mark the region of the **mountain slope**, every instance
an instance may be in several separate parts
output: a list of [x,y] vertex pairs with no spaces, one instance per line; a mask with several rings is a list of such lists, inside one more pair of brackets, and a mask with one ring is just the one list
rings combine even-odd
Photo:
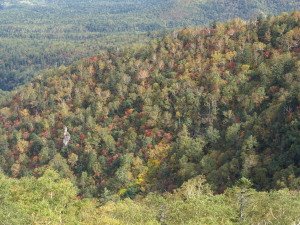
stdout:
[[77,1],[66,0],[62,1],[30,0],[26,1],[16,0],[2,0],[0,15],[0,63],[0,89],[5,90],[11,90],[20,84],[24,84],[42,70],[62,65],[68,65],[77,60],[84,57],[98,54],[99,50],[124,46],[136,42],[143,43],[154,37],[160,36],[153,31],[212,24],[212,21],[224,21],[238,17],[245,19],[252,19],[261,14],[266,15],[270,14],[277,15],[284,11],[300,10],[299,1],[295,0],[286,1],[282,0],[247,1],[243,0],[233,1],[225,0],[221,1],[213,0],[166,0],[162,1],[154,0],[137,0],[107,1],[103,0]]
[[[112,193],[131,197],[139,193],[147,193],[154,190],[171,191],[187,180],[203,173],[216,192],[234,184],[242,175],[251,179],[257,189],[266,189],[286,187],[297,188],[299,184],[300,166],[300,151],[299,127],[300,103],[299,88],[300,12],[275,17],[248,22],[237,19],[218,25],[214,28],[196,28],[177,31],[163,38],[152,41],[147,45],[104,52],[97,56],[84,59],[69,67],[64,67],[44,73],[25,86],[2,99],[0,114],[1,127],[0,150],[0,164],[6,173],[14,177],[30,175],[38,175],[47,168],[55,169],[64,177],[70,178],[79,188],[81,196],[95,196],[101,193],[107,197]],[[71,138],[66,148],[63,146],[64,126],[68,128]]]

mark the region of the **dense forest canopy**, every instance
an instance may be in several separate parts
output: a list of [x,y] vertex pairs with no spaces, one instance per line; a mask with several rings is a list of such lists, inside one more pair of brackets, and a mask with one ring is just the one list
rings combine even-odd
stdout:
[[276,15],[284,11],[290,11],[300,8],[298,0],[249,1],[241,0],[236,1],[226,0],[221,1],[217,0],[192,0],[188,1],[182,0],[146,0],[108,1],[100,0],[78,1],[65,0],[61,1],[33,0],[22,1],[18,0],[2,0],[0,12],[0,89],[5,90],[10,90],[29,80],[41,70],[63,65],[68,65],[81,58],[97,54],[100,50],[122,46],[132,43],[143,43],[159,36],[170,29],[200,25],[208,25],[215,20],[223,21],[238,17],[245,19],[249,19],[261,14],[267,15],[272,14]]
[[20,225],[41,224],[116,225],[134,225],[149,224],[162,225],[166,224],[183,225],[208,224],[213,225],[228,224],[279,224],[298,224],[300,220],[300,191],[290,191],[286,189],[269,192],[258,192],[250,188],[251,184],[247,179],[241,179],[234,187],[229,189],[223,194],[213,195],[204,178],[199,176],[185,183],[172,194],[161,195],[156,193],[151,193],[144,198],[139,197],[134,200],[127,198],[121,201],[110,201],[104,204],[94,199],[81,199],[76,196],[77,191],[73,184],[67,179],[60,177],[58,173],[52,170],[46,170],[41,178],[30,178],[26,177],[19,179],[8,178],[0,174],[0,216],[1,224],[16,224]]
[[[287,187],[294,189],[299,188],[300,160],[299,117],[300,113],[299,97],[299,56],[300,46],[299,11],[291,14],[284,13],[277,17],[260,18],[256,21],[246,22],[240,19],[231,20],[224,24],[218,24],[213,28],[187,28],[155,40],[146,45],[103,52],[99,55],[79,61],[71,66],[50,70],[39,76],[26,86],[12,92],[1,99],[0,164],[4,172],[12,177],[39,176],[47,168],[56,169],[65,178],[69,178],[80,190],[79,195],[83,197],[97,196],[101,193],[107,193],[130,197],[152,191],[171,191],[195,175],[203,174],[215,192],[223,192],[226,188],[231,186],[242,176],[251,179],[254,189],[265,190]],[[71,137],[70,141],[63,145],[65,125]]]
[[300,220],[300,140],[299,135],[300,119],[300,12],[295,11],[290,14],[283,13],[276,17],[260,16],[255,20],[232,19],[224,23],[214,23],[209,27],[198,27],[175,30],[146,44],[107,50],[91,57],[87,57],[67,67],[63,66],[43,72],[26,85],[8,93],[0,92],[0,221],[5,224],[173,224],[298,224]]

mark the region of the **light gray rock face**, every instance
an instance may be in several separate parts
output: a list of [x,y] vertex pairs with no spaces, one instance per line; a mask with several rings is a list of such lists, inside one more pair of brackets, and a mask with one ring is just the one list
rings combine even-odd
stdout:
[[71,138],[71,136],[69,132],[68,133],[67,128],[68,127],[64,126],[64,135],[63,144],[65,148],[68,144]]

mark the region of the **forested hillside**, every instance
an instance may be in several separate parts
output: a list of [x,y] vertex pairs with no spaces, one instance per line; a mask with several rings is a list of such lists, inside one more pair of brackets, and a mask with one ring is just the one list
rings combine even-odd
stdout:
[[[178,31],[138,48],[123,48],[116,51],[106,51],[97,56],[86,58],[69,67],[61,67],[38,76],[29,84],[7,95],[1,102],[0,118],[1,124],[0,164],[5,173],[12,177],[39,176],[47,168],[55,169],[65,178],[69,178],[79,189],[79,196],[84,197],[118,194],[122,197],[133,197],[139,193],[147,193],[151,191],[171,191],[195,175],[204,174],[215,192],[221,192],[232,185],[242,176],[250,178],[257,190],[266,190],[287,187],[294,189],[299,188],[300,160],[299,119],[300,112],[299,99],[299,82],[300,12],[295,12],[290,15],[286,13],[276,17],[247,22],[237,19],[218,25],[214,28],[190,28]],[[63,145],[64,125],[72,138]]]
[[97,54],[100,50],[122,46],[132,43],[143,43],[175,28],[202,25],[213,25],[212,21],[216,20],[223,21],[238,17],[245,19],[253,18],[260,14],[266,15],[271,14],[276,15],[284,11],[290,12],[295,9],[300,9],[299,1],[295,0],[248,1],[240,0],[236,1],[226,0],[221,1],[217,0],[192,0],[188,1],[182,0],[133,0],[109,1],[101,0],[79,1],[65,0],[61,1],[33,0],[24,1],[16,0],[2,0],[0,10],[0,89],[5,90],[10,90],[29,80],[41,70],[63,65],[68,65],[81,58]]
[[299,224],[300,152],[299,123],[300,109],[300,11],[245,22],[239,18],[207,28],[189,28],[175,31],[146,45],[104,51],[93,57],[85,58],[70,66],[49,70],[38,76],[25,86],[6,94],[0,98],[0,163],[1,167],[0,184],[0,220],[5,224],[40,224],[45,223],[66,224],[123,224],[221,224],[291,224]]

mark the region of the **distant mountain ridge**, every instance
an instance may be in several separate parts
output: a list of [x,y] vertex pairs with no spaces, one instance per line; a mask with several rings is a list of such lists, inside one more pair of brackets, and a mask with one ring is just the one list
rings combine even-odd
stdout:
[[[6,10],[12,9],[16,7],[20,10],[23,8],[29,10],[38,10],[39,6],[43,12],[48,7],[51,13],[56,15],[57,19],[65,20],[67,15],[71,23],[71,21],[80,17],[86,18],[90,20],[94,29],[98,31],[105,22],[112,21],[112,23],[121,22],[137,24],[134,30],[145,31],[169,28],[188,27],[192,26],[207,25],[213,21],[219,21],[223,22],[238,17],[244,19],[253,19],[259,15],[277,15],[283,12],[289,12],[300,9],[300,2],[297,0],[261,0],[263,1],[253,0],[249,1],[245,0],[176,0],[151,0],[147,1],[143,0],[117,0],[113,1],[101,0],[91,0],[87,1],[75,0],[74,1],[66,0],[59,1],[55,0],[4,0],[2,4]],[[124,26],[121,30],[133,30],[133,28]],[[117,30],[112,29],[115,33]]]
[[77,9],[81,7],[92,9],[102,6],[109,2],[116,5],[131,4],[139,10],[138,12],[141,13],[147,12],[153,15],[160,11],[160,18],[171,23],[174,19],[178,22],[184,18],[191,17],[188,23],[181,24],[185,26],[204,24],[214,19],[222,21],[237,17],[245,19],[253,18],[255,16],[262,13],[266,15],[271,14],[277,15],[278,14],[285,11],[289,12],[293,10],[298,10],[300,7],[300,2],[297,0],[264,0],[260,1],[256,0],[234,0],[236,1],[228,0],[168,0],[164,1],[154,0],[147,1],[143,0],[116,0],[112,1],[102,0],[91,0],[87,1],[75,0],[64,0],[60,1],[56,0],[3,0],[2,6],[7,7],[23,7],[30,6],[57,7]]
[[265,17],[269,15],[277,15],[284,11],[289,12],[300,9],[299,0],[264,0],[260,1],[256,0],[247,1],[243,0],[153,0],[116,0],[112,1],[104,0],[24,0],[1,0],[0,23],[0,89],[5,90],[11,90],[21,84],[25,83],[37,74],[39,70],[47,69],[64,64],[68,65],[78,59],[98,53],[100,49],[116,48],[135,42],[145,42],[156,36],[161,32],[168,32],[173,29],[196,26],[214,26],[217,21],[224,21],[238,17],[246,20],[254,19],[261,14]]

